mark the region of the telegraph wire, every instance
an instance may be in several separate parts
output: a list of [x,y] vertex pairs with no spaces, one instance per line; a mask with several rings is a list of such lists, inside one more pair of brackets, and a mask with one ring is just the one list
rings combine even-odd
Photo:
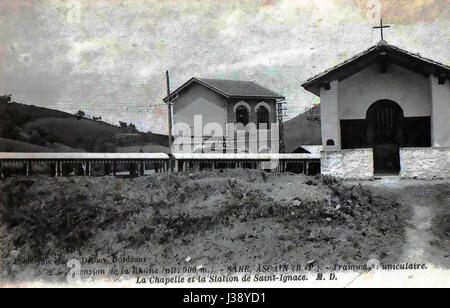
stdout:
[[134,106],[118,108],[102,108],[82,106],[35,106],[37,107],[53,109],[69,108],[73,109],[77,109],[81,108],[81,110],[103,111],[134,111],[138,112],[143,111],[150,112],[159,107],[168,106],[165,104],[151,104],[153,105],[139,106]]

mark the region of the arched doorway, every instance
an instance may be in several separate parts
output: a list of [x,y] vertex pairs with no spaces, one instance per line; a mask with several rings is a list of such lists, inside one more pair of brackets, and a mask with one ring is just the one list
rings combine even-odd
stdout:
[[374,167],[374,174],[398,174],[400,170],[400,160],[399,149],[402,142],[402,121],[404,116],[402,108],[396,103],[389,100],[383,100],[373,103],[368,109],[366,117],[367,123],[367,133],[368,143],[373,147]]

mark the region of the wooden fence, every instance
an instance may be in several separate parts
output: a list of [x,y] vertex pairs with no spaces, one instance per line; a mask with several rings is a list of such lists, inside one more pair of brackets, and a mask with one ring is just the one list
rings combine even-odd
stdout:
[[320,154],[249,154],[245,153],[235,154],[218,154],[210,153],[206,154],[180,153],[171,154],[161,153],[0,153],[0,176],[21,175],[29,176],[39,174],[48,174],[52,176],[103,176],[107,175],[116,176],[126,175],[131,176],[143,176],[154,173],[167,172],[190,172],[200,170],[208,170],[234,168],[265,169],[274,172],[288,172],[312,174],[320,173]]

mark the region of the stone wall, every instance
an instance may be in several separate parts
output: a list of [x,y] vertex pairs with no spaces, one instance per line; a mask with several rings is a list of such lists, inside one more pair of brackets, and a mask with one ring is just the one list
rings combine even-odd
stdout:
[[440,148],[435,147],[431,148],[401,148],[400,153],[401,168],[400,175],[403,178],[415,178],[422,179],[445,178],[450,178],[450,147]]
[[351,149],[353,150],[330,151],[321,151],[321,171],[322,175],[327,175],[344,179],[369,179],[373,178],[373,149]]

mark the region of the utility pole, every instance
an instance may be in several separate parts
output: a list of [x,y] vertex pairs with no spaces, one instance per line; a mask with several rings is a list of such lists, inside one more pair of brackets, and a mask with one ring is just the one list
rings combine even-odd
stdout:
[[[166,71],[166,78],[167,92],[167,96],[168,102],[167,100],[168,106],[168,127],[169,135],[168,133],[169,143],[169,154],[173,153],[172,152],[172,101],[170,95],[171,97],[170,86],[169,71]],[[169,172],[173,171],[173,167],[172,158],[170,155],[169,162]]]
[[279,126],[279,153],[285,153],[284,126],[283,122],[284,120],[284,113],[285,109],[283,105],[286,103],[285,100],[281,100],[276,102],[276,106],[278,122]]

